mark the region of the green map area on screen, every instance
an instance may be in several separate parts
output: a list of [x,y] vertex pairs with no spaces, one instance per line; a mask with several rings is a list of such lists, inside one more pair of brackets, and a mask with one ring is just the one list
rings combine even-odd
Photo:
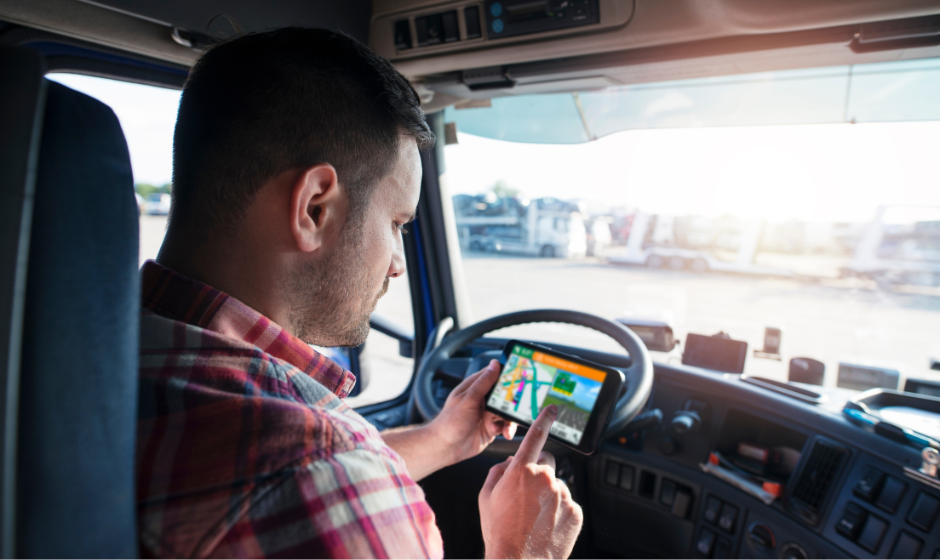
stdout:
[[[552,434],[575,444],[579,443],[588,422],[602,384],[597,380],[588,378],[545,363],[538,358],[546,355],[521,346],[516,346],[508,358],[502,373],[488,401],[488,405],[526,423],[531,423],[545,406],[555,404],[559,410],[557,418],[551,429]],[[541,358],[563,366],[567,363],[574,369],[578,365],[556,358],[545,357]]]

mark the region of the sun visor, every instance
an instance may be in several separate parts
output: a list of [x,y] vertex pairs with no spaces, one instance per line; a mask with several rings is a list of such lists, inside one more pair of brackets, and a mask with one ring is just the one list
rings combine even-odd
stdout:
[[[625,130],[639,129],[915,121],[940,120],[940,58],[767,72],[624,86],[611,86],[612,80],[605,77],[584,78],[583,86],[572,80],[505,86],[503,96],[484,95],[492,98],[488,107],[446,108],[445,121],[456,123],[461,132],[488,138],[527,143],[580,143]],[[527,91],[553,91],[577,87],[577,91],[558,93],[523,93]],[[434,90],[450,93],[447,89],[435,84]],[[471,97],[455,89],[453,95]]]

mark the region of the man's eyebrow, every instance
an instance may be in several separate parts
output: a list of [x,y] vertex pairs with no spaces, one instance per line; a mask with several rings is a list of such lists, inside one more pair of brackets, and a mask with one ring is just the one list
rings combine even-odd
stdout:
[[409,223],[415,221],[417,211],[415,210],[408,219],[406,223]]

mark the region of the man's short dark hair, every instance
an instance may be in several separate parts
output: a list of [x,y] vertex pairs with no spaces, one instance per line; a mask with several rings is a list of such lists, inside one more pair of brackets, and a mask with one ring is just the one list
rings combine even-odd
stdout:
[[284,172],[325,163],[333,165],[348,196],[353,217],[369,202],[374,186],[387,175],[398,158],[400,135],[411,135],[422,149],[432,146],[434,137],[429,129],[418,96],[407,80],[385,59],[348,35],[326,30],[293,27],[243,35],[211,48],[195,64],[183,89],[174,139],[173,200],[171,222],[202,230],[229,229],[241,218],[256,193],[267,181]]

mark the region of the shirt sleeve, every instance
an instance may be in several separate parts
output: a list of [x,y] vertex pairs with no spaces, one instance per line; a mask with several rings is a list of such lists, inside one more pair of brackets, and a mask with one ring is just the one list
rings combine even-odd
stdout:
[[230,527],[211,553],[212,557],[303,558],[323,557],[336,558],[441,558],[443,554],[442,540],[432,511],[425,500],[423,491],[409,476],[400,457],[390,452],[359,448],[310,462],[258,487],[244,512]]

